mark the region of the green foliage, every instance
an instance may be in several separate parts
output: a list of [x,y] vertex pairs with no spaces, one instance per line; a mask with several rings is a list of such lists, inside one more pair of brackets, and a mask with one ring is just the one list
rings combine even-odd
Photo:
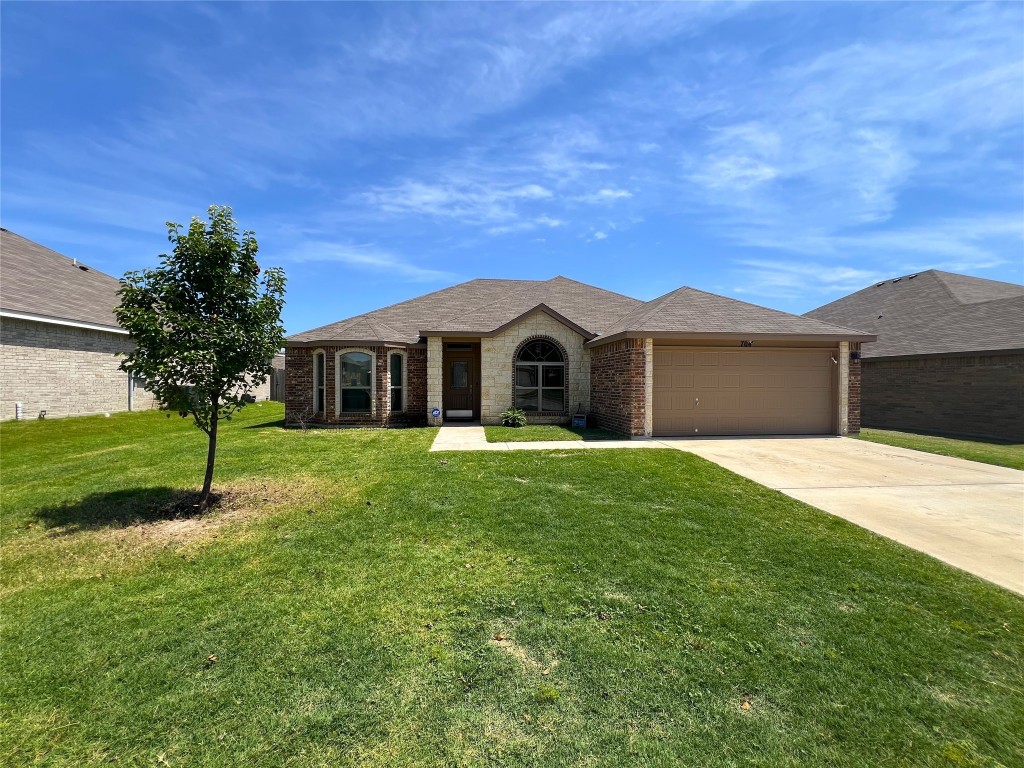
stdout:
[[195,425],[209,436],[206,472],[199,503],[201,509],[209,504],[216,452],[218,420],[228,419],[245,404],[244,397],[265,381],[272,370],[270,360],[283,344],[285,331],[280,321],[285,282],[283,270],[274,267],[262,273],[255,258],[259,247],[252,231],[240,233],[229,206],[209,207],[210,226],[195,216],[187,230],[168,221],[168,240],[175,245],[170,255],[162,255],[158,269],[128,272],[121,280],[121,305],[114,310],[119,323],[130,333],[136,345],[120,367],[144,378],[147,386],[167,408],[177,411],[183,418],[191,415]]
[[505,410],[500,416],[502,425],[508,427],[518,428],[527,426],[527,417],[525,411],[512,407]]
[[196,216],[187,229],[168,221],[168,239],[174,245],[171,255],[162,255],[159,268],[128,272],[121,280],[121,305],[114,311],[120,325],[130,332],[136,349],[127,355],[120,368],[145,378],[146,386],[167,407],[184,417],[191,415],[197,427],[209,434],[217,418],[228,418],[244,404],[243,397],[265,381],[271,370],[269,362],[283,344],[284,329],[280,322],[285,280],[283,270],[274,267],[262,273],[255,257],[259,246],[252,232],[240,232],[228,206],[210,206],[208,225]]

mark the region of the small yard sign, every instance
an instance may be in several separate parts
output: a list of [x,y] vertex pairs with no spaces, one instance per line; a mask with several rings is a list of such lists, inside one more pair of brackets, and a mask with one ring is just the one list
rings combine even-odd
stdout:
[[572,416],[572,428],[586,428],[586,414],[577,413]]
[[441,410],[438,408],[433,408],[431,412],[432,417],[436,418],[441,416]]

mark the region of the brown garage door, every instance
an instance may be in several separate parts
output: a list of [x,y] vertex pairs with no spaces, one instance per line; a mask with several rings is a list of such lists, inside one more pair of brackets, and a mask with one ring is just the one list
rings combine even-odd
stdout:
[[654,347],[653,427],[655,435],[834,434],[836,365],[831,361],[835,353],[830,350],[788,350],[745,348],[716,349],[711,348]]

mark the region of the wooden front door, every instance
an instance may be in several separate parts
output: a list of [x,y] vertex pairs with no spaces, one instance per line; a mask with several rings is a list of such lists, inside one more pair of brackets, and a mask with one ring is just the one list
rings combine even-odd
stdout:
[[464,351],[444,350],[444,374],[443,391],[444,419],[466,419],[471,420],[479,418],[480,389],[479,384],[479,347]]

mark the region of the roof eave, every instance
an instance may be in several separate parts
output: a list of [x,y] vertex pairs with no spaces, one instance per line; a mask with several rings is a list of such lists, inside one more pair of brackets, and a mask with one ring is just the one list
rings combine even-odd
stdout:
[[128,331],[120,327],[86,321],[72,319],[5,309],[0,309],[0,316],[12,319],[20,319],[43,323],[94,330],[124,335],[128,335]]
[[285,343],[286,347],[301,348],[329,346],[333,347],[350,346],[415,348],[420,347],[426,347],[425,343],[376,339],[349,339],[321,338],[313,340],[306,340],[286,339]]
[[594,338],[584,344],[588,347],[595,347],[618,340],[641,338],[664,339],[692,339],[734,341],[759,340],[872,342],[878,339],[876,335],[861,333],[783,333],[715,332],[657,331],[624,331],[606,336]]

